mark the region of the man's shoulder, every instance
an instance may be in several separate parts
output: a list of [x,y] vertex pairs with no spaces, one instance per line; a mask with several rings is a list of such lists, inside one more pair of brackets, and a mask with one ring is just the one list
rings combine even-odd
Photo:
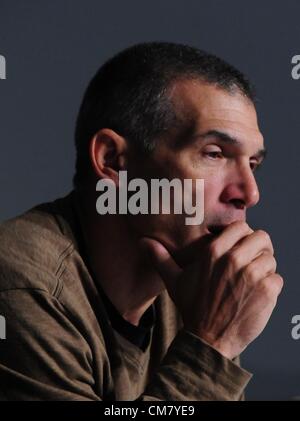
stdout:
[[[49,202],[38,205],[19,216],[6,221],[0,224],[0,291],[11,289],[22,289],[26,288],[44,290],[52,294],[55,290],[60,270],[62,263],[66,256],[72,253],[74,249],[74,244],[68,236],[63,232],[56,216],[54,202]],[[68,198],[58,199],[63,202]]]

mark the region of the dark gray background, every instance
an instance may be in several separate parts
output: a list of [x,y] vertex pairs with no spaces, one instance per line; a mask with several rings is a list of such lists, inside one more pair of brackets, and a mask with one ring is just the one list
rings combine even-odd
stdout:
[[211,1],[192,0],[186,1],[129,1],[19,0],[0,0],[0,53],[7,59],[7,80],[0,80],[0,221],[13,216],[37,203],[61,196],[70,190],[74,164],[73,134],[75,117],[86,84],[102,62],[118,51],[136,42],[162,40],[187,43],[207,50],[221,56],[248,74],[256,86],[260,100],[258,106],[260,125],[265,137],[269,155],[259,177],[262,195],[260,204],[249,213],[249,220],[253,227],[266,229],[272,236],[278,262],[279,272],[285,277],[285,287],[276,310],[263,334],[243,354],[243,365],[255,374],[248,387],[248,399],[285,399],[300,394],[300,342],[291,338],[291,316],[300,313],[299,240],[299,224],[300,204],[298,191],[300,152],[299,132],[300,82],[291,78],[291,56],[300,53],[300,3],[296,1],[273,2]]

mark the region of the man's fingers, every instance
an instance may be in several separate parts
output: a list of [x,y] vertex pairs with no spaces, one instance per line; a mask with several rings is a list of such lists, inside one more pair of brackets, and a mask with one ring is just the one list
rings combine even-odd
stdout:
[[176,281],[182,272],[182,270],[176,263],[166,248],[158,241],[148,237],[144,237],[140,242],[141,246],[146,250],[150,257],[156,269],[165,283],[169,293],[173,293],[175,286]]
[[214,239],[211,241],[210,248],[211,254],[214,261],[218,260],[218,259],[224,255],[243,238],[254,232],[247,223],[239,221],[232,223],[225,228],[220,234],[216,235]]
[[276,305],[277,299],[283,287],[283,278],[277,273],[272,273],[265,278],[260,280],[257,284],[257,288],[255,290],[255,294],[252,295],[246,305],[250,308],[255,308],[259,302],[259,305],[262,310],[268,306],[269,306],[273,309]]
[[229,253],[234,253],[238,254],[237,259],[242,267],[250,262],[255,260],[259,256],[263,254],[274,255],[274,249],[271,240],[269,236],[266,232],[261,230],[258,230],[240,240],[233,248]]
[[273,255],[269,253],[262,253],[262,254],[245,267],[242,272],[242,276],[248,284],[255,286],[255,284],[270,275],[275,273],[277,264],[275,259]]

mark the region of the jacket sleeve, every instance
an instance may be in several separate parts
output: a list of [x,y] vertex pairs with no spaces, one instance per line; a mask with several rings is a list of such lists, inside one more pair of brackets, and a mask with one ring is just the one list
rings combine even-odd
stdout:
[[[19,289],[0,291],[0,314],[6,317],[6,340],[0,340],[0,400],[85,400],[98,401],[103,399],[94,392],[93,356],[89,345],[84,337],[56,299],[45,291],[34,289]],[[243,391],[251,375],[232,361],[225,358],[220,354],[193,334],[183,330],[176,336],[160,366],[138,400],[146,401],[209,400],[236,400],[241,399]]]
[[177,335],[171,345],[159,369],[152,380],[148,385],[141,400],[189,400],[193,401],[240,400],[244,400],[244,390],[252,375],[238,365],[238,358],[233,361],[226,358],[195,335],[182,329]]

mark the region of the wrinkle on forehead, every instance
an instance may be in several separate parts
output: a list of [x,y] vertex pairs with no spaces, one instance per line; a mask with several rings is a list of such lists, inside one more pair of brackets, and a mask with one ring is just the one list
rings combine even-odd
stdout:
[[239,121],[235,120],[223,119],[225,120],[219,119],[210,119],[206,120],[204,125],[202,125],[200,123],[201,129],[204,132],[212,129],[226,132],[230,136],[237,139],[242,142],[246,142],[247,140],[252,139],[256,143],[263,145],[264,139],[262,133],[256,128],[250,127],[245,124],[241,124]]
[[232,136],[242,140],[251,139],[257,143],[263,144],[263,137],[258,126],[256,111],[252,101],[238,91],[230,92],[211,84],[197,80],[186,80],[175,82],[169,93],[178,121],[179,125],[194,127],[197,132],[213,129],[225,130]]

